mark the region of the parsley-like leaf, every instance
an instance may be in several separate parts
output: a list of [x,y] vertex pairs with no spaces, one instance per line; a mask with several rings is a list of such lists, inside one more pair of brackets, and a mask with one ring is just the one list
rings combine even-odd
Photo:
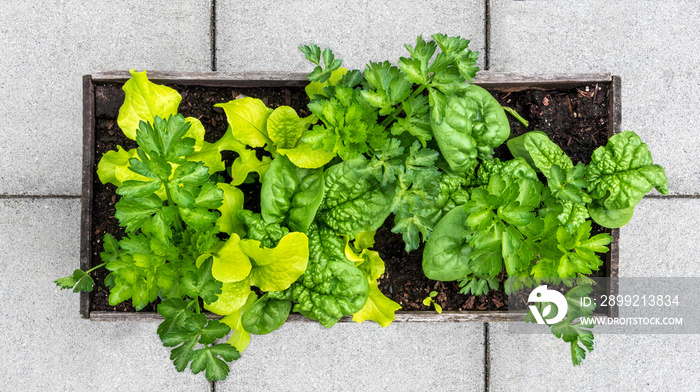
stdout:
[[86,272],[79,269],[76,269],[71,275],[58,279],[53,282],[62,289],[68,289],[73,288],[73,292],[81,292],[79,291],[91,292],[93,288],[94,282],[92,278]]

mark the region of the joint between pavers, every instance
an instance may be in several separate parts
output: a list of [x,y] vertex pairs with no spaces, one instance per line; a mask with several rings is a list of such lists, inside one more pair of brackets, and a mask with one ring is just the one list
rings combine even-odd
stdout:
[[80,199],[82,195],[54,195],[50,194],[46,195],[30,195],[32,194],[24,195],[4,195],[0,194],[0,200],[7,199]]
[[489,350],[490,352],[489,341],[489,323],[484,323],[484,391],[487,392],[490,390],[490,355]]
[[485,22],[484,27],[484,70],[490,70],[490,47],[491,35],[490,31],[491,27],[491,13],[490,0],[484,0],[484,18]]
[[660,195],[655,194],[651,194],[649,195],[645,195],[644,198],[647,199],[700,199],[700,195],[696,194],[693,195],[689,194],[688,195],[682,194]]
[[210,66],[212,71],[217,71],[216,48],[216,0],[211,0],[210,19],[210,50],[211,62]]

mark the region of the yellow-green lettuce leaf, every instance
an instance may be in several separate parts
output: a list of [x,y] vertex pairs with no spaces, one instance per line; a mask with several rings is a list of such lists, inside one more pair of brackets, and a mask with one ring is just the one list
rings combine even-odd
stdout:
[[222,291],[218,296],[217,300],[210,304],[205,303],[204,308],[213,313],[220,315],[229,315],[239,310],[245,304],[247,299],[251,293],[250,282],[248,278],[241,280],[243,281],[223,283],[222,287]]
[[[206,142],[202,139],[200,149],[195,144],[195,152],[187,157],[188,160],[196,162],[199,161],[203,162],[209,169],[210,174],[225,170],[225,165],[220,152],[225,150],[238,152],[245,151],[246,149],[245,145],[235,139],[231,133],[231,129],[229,126],[225,133],[217,142],[213,143]],[[196,139],[198,144],[200,139]]]
[[235,347],[239,352],[243,352],[246,349],[250,342],[250,333],[243,328],[242,321],[242,316],[258,299],[257,295],[253,292],[251,292],[248,297],[244,305],[238,310],[228,315],[221,319],[221,322],[229,326],[233,332],[227,343]]
[[217,225],[222,232],[229,234],[235,233],[240,236],[245,236],[245,228],[241,220],[237,216],[237,212],[243,209],[244,197],[243,192],[239,189],[231,185],[223,183],[218,183],[218,187],[223,190],[224,193],[222,205],[217,209],[221,212],[221,216],[217,220]]
[[188,117],[184,120],[191,126],[187,132],[184,136],[185,138],[189,137],[195,139],[195,147],[194,145],[195,152],[201,150],[203,146],[204,140],[205,129],[199,119],[192,117]]
[[[121,146],[117,146],[117,151],[108,151],[103,155],[98,164],[97,173],[100,180],[103,184],[110,183],[118,187],[122,184],[122,181],[118,179],[116,169],[122,167],[128,167],[129,163],[129,159],[136,157],[136,149],[132,149],[128,151],[124,150]],[[146,177],[137,174],[129,170],[130,172],[139,177],[146,178]]]
[[375,321],[382,327],[386,327],[390,325],[395,318],[395,311],[401,309],[401,306],[397,303],[386,297],[378,288],[378,284],[376,281],[370,284],[369,297],[364,307],[358,312],[353,315],[353,322],[361,323],[367,320]]
[[309,257],[308,237],[304,233],[293,232],[284,236],[274,249],[262,247],[260,241],[245,239],[240,242],[240,248],[251,259],[253,266],[250,273],[251,279],[251,284],[265,291],[281,291],[286,289],[305,272]]
[[231,166],[232,185],[237,186],[243,183],[251,172],[257,172],[260,177],[262,178],[273,160],[268,156],[263,156],[261,161],[257,158],[254,150],[245,149],[239,153],[239,157],[236,158]]
[[250,275],[252,265],[249,257],[245,254],[241,248],[241,242],[240,238],[237,234],[233,233],[223,246],[217,251],[213,255],[212,275],[215,279],[224,283],[241,281]]
[[302,139],[297,142],[296,147],[289,149],[278,149],[277,152],[288,157],[290,161],[300,168],[310,169],[322,167],[329,162],[336,156],[335,152],[324,150],[323,148],[313,149],[312,145]]
[[140,121],[153,122],[155,115],[165,119],[176,114],[181,100],[180,94],[174,89],[164,86],[155,84],[149,81],[145,70],[139,73],[132,69],[130,72],[132,76],[122,87],[125,93],[125,97],[124,102],[120,109],[117,121],[125,136],[130,139],[135,140],[136,134]]
[[350,247],[349,243],[346,244],[345,253],[350,260],[354,261],[356,265],[365,275],[368,281],[370,289],[368,299],[363,308],[353,315],[353,321],[361,323],[367,320],[371,320],[376,322],[383,327],[387,327],[395,318],[395,311],[401,309],[400,305],[385,296],[378,288],[378,279],[385,271],[385,264],[377,252],[363,247],[368,245],[371,246],[374,242],[374,232],[363,232],[358,235],[355,241],[355,246],[361,247],[362,251],[359,255]]
[[294,147],[304,131],[303,125],[301,120],[294,109],[288,106],[280,106],[273,111],[270,115],[267,122],[267,133],[269,137],[275,144],[277,148],[289,149]]
[[220,104],[214,106],[223,108],[226,115],[234,137],[241,142],[252,147],[262,147],[270,142],[267,133],[267,121],[272,111],[259,99],[247,97]]

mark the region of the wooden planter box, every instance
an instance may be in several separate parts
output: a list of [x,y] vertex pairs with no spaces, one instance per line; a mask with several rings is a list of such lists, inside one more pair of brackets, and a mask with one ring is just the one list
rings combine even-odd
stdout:
[[[84,271],[92,266],[92,240],[93,182],[95,174],[95,134],[96,108],[95,85],[101,83],[124,84],[131,75],[125,72],[97,72],[83,77],[84,126],[81,211],[81,267]],[[563,74],[545,75],[487,72],[478,73],[473,83],[490,90],[511,91],[521,91],[531,89],[569,88],[590,84],[606,85],[609,90],[609,137],[620,132],[621,112],[621,85],[619,77],[608,74]],[[266,87],[302,87],[308,84],[305,73],[240,73],[218,72],[192,73],[168,72],[149,72],[149,79],[158,84],[245,88]],[[503,311],[462,311],[437,313],[433,311],[397,311],[395,322],[462,322],[466,321],[489,322],[513,320],[513,312]],[[90,293],[80,292],[80,313],[82,317],[97,321],[154,320],[163,319],[157,312],[130,312],[90,311]],[[610,278],[605,289],[607,295],[616,295],[618,291],[619,247],[619,229],[612,229],[611,234],[613,239],[606,257],[605,277]],[[287,322],[314,322],[293,312]],[[615,318],[618,314],[618,307],[609,307],[607,316]],[[348,315],[339,321],[346,322],[353,321]]]

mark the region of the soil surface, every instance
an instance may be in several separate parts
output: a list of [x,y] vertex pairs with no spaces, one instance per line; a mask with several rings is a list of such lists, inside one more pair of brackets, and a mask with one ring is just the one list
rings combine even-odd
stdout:
[[[567,89],[545,90],[535,89],[516,92],[490,91],[502,105],[514,109],[530,123],[527,128],[509,114],[512,138],[533,130],[542,130],[571,157],[573,162],[588,163],[594,149],[607,142],[609,123],[609,84],[593,84]],[[409,253],[405,252],[401,235],[391,232],[393,217],[390,216],[375,236],[375,248],[386,263],[386,271],[379,281],[379,288],[387,296],[401,305],[404,311],[429,310],[421,302],[432,291],[438,291],[436,301],[447,311],[470,310],[506,310],[508,298],[502,290],[491,290],[486,296],[460,295],[458,282],[438,282],[427,279],[422,272],[422,247]],[[285,104],[292,107],[302,116],[308,115],[306,95],[303,88],[293,87],[265,88],[242,88],[187,86],[172,86],[182,95],[179,112],[185,116],[198,118],[206,129],[205,140],[213,143],[224,134],[228,125],[223,110],[212,106],[217,103],[224,103],[243,95],[262,99],[271,109]],[[120,146],[128,150],[137,146],[135,142],[124,137],[116,121],[124,96],[121,85],[102,84],[96,86],[95,172],[103,154]],[[114,216],[118,196],[112,184],[103,185],[95,174],[93,185],[92,250],[92,265],[101,264],[99,253],[103,251],[102,239],[107,232],[119,240],[125,233]],[[102,268],[92,273],[96,286],[91,294],[90,311],[114,310],[119,311],[134,311],[129,300],[114,307],[108,304],[109,292],[103,282],[109,271]],[[259,183],[253,183],[240,186],[245,195],[245,208],[259,211]],[[496,150],[496,156],[509,160],[510,154],[504,144]],[[235,158],[235,152],[223,154],[229,165]],[[151,304],[142,311],[155,311],[157,304]],[[604,264],[595,276],[604,276]],[[594,234],[603,230],[594,223]]]

